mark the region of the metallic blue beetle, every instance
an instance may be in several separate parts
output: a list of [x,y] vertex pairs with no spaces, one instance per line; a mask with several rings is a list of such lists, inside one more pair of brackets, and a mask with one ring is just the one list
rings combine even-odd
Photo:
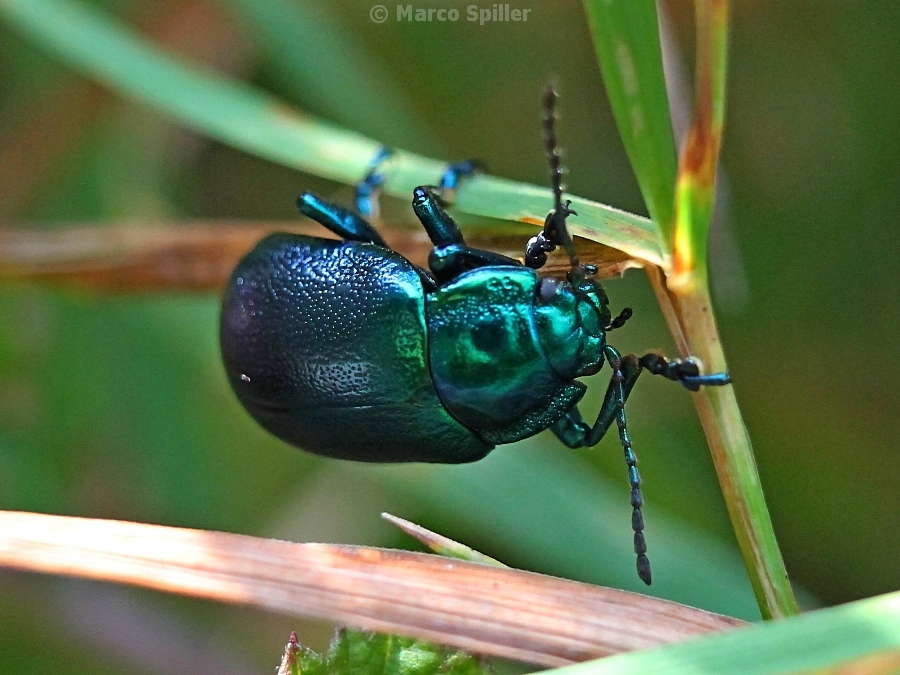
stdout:
[[[412,206],[434,245],[426,272],[389,248],[375,229],[361,215],[373,212],[375,192],[383,179],[377,168],[390,152],[381,152],[357,193],[357,214],[305,192],[298,200],[299,210],[341,237],[341,241],[279,233],[262,240],[236,267],[225,293],[221,326],[221,345],[229,381],[243,405],[264,428],[289,443],[318,454],[352,461],[465,463],[481,459],[498,444],[513,443],[549,428],[568,447],[594,446],[615,422],[625,453],[632,490],[633,526],[639,576],[650,584],[650,566],[645,554],[640,481],[626,427],[624,404],[642,369],[679,382],[690,389],[729,383],[727,374],[701,376],[694,361],[669,361],[655,354],[622,356],[606,342],[606,333],[623,325],[632,313],[628,308],[613,320],[606,295],[590,266],[580,265],[564,220],[573,213],[562,199],[560,155],[555,136],[555,92],[550,88],[545,96],[545,136],[556,203],[539,235],[528,242],[523,263],[493,252],[470,248],[441,204],[462,178],[478,169],[473,161],[451,165],[438,187],[421,186],[414,191]],[[575,379],[598,372],[606,361],[614,372],[595,424],[587,425],[576,407],[587,387]],[[573,266],[565,281],[539,277],[536,271],[558,245],[567,250]]]

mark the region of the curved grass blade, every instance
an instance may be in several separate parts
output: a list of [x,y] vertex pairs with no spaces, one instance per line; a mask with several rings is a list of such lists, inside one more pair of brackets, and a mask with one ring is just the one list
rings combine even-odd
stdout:
[[584,4],[605,86],[620,134],[651,217],[660,227],[664,236],[670,244],[673,221],[674,188],[676,176],[675,146],[663,71],[656,4],[654,0],[585,0]]
[[313,616],[368,630],[401,634],[458,647],[467,651],[557,666],[628,650],[641,649],[743,625],[737,620],[641,595],[524,572],[431,555],[365,547],[295,543],[224,533],[117,521],[0,511],[0,567],[115,582],[218,601],[260,607],[286,614]]
[[325,3],[308,0],[222,0],[238,13],[256,35],[259,48],[267,53],[273,70],[303,101],[305,92],[315,97],[318,113],[337,123],[386,139],[401,137],[418,147],[429,147],[434,145],[425,131],[425,125],[410,105],[395,81],[373,54],[368,52],[360,41],[353,38],[333,16],[334,11]]
[[[104,15],[70,0],[0,0],[0,17],[72,65],[118,91],[159,108],[202,133],[266,159],[330,179],[353,184],[364,175],[380,144],[361,135],[327,124],[304,115],[260,91],[204,69],[190,66],[167,54]],[[572,205],[579,215],[569,220],[574,233],[621,250],[642,262],[664,265],[663,245],[655,225],[647,219],[580,198],[572,198]],[[455,207],[468,214],[541,225],[552,200],[551,190],[492,177],[478,175],[460,190]],[[436,181],[446,167],[444,162],[400,151],[385,165],[385,193],[407,199],[416,185]]]
[[628,654],[549,671],[556,675],[704,675],[711,673],[739,673],[743,675],[813,675],[894,675],[900,671],[900,591],[833,608],[812,612],[783,621],[750,627],[675,645]]
[[[712,216],[719,148],[724,119],[725,79],[727,56],[728,0],[699,0],[696,4],[697,43],[697,68],[694,118],[682,153],[677,188],[674,270],[667,279],[653,273],[654,287],[681,353],[698,357],[709,372],[727,372],[727,364],[713,313],[707,278],[707,237]],[[733,387],[706,387],[692,396],[703,426],[731,521],[764,619],[797,615],[798,608],[778,545],[762,489],[749,435],[743,421]]]

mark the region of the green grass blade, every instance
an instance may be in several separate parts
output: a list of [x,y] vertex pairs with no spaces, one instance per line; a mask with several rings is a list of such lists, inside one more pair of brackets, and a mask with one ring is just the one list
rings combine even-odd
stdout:
[[420,541],[435,553],[448,557],[498,567],[507,567],[502,562],[481,553],[461,543],[439,534],[410,521],[385,512],[381,514],[383,519],[393,524],[406,533]]
[[334,10],[324,3],[307,0],[220,0],[235,10],[255,35],[258,47],[265,52],[273,70],[297,96],[298,101],[315,101],[313,112],[339,124],[385,139],[403,138],[408,143],[424,148],[436,145],[428,138],[424,123],[409,104],[396,82],[373,55],[334,18]]
[[[858,675],[884,675],[900,672],[900,592],[898,592],[759,626],[749,627],[674,645],[617,656],[549,671],[556,675],[704,675],[712,673],[739,673],[743,675],[783,675],[824,671],[831,673],[854,673]],[[852,670],[845,667],[849,664],[855,664]]]
[[[695,104],[692,123],[680,160],[677,193],[673,268],[665,283],[684,341],[683,353],[695,355],[713,372],[727,371],[728,367],[715,323],[707,280],[707,241],[712,215],[719,150],[724,121],[728,23],[729,9],[727,0],[698,0],[696,7],[697,42]],[[742,419],[733,387],[708,387],[695,394],[694,400],[707,437],[727,508],[764,618],[779,618],[796,614],[797,606],[775,535],[763,493],[749,435]]]
[[719,152],[724,123],[726,87],[728,21],[728,0],[702,0],[696,3],[697,43],[696,86],[693,118],[680,159],[676,190],[675,227],[673,245],[673,269],[669,281],[670,288],[690,284],[692,279],[707,278],[707,245],[710,225],[712,220]]
[[[192,67],[169,55],[100,13],[69,0],[0,0],[0,17],[72,65],[118,91],[155,106],[202,133],[266,159],[330,179],[352,184],[362,177],[380,144],[359,134],[317,121],[292,109],[271,96],[207,70]],[[575,197],[571,203],[580,215],[570,220],[573,232],[618,249],[642,261],[660,265],[663,261],[662,242],[652,221],[594,202]],[[552,201],[550,190],[482,175],[468,182],[459,192],[456,208],[471,215],[541,224]],[[446,163],[400,151],[385,169],[385,193],[408,199],[414,186],[437,180]]]
[[655,0],[585,0],[585,6],[598,60],[607,92],[620,134],[652,219],[659,223],[667,240],[671,239],[676,169],[675,147],[664,77]]

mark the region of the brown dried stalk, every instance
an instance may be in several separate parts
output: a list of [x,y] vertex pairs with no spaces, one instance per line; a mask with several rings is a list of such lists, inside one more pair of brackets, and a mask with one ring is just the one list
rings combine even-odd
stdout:
[[408,635],[480,653],[549,666],[557,666],[678,641],[744,624],[738,620],[638,594],[579,583],[512,569],[494,567],[424,554],[362,547],[295,543],[238,535],[125,522],[0,511],[0,567],[104,580],[219,601],[257,606],[282,613],[317,617],[364,629]]
[[[142,224],[115,227],[77,226],[60,230],[0,229],[0,280],[33,280],[100,291],[207,291],[221,289],[238,260],[261,238],[275,231],[293,232],[323,237],[331,236],[319,225],[288,222],[194,221],[166,226]],[[584,261],[598,265],[601,276],[615,276],[641,264],[625,254],[597,243],[579,239],[579,253]],[[424,232],[410,228],[388,227],[381,230],[388,244],[419,265],[427,265],[428,254],[433,247]],[[520,256],[532,228],[524,224],[521,229],[498,235],[475,230],[466,237],[471,245],[504,253],[513,257]],[[554,254],[541,273],[563,277],[570,267],[564,254]]]

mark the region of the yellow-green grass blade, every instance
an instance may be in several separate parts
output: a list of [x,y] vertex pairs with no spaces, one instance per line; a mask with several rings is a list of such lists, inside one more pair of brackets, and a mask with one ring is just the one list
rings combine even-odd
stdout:
[[674,645],[617,656],[549,671],[556,675],[703,675],[714,673],[739,673],[743,675],[778,675],[820,673],[867,675],[886,675],[900,673],[900,592],[897,592],[776,622],[739,629]]
[[297,93],[291,98],[304,103],[314,101],[315,108],[310,111],[336,123],[385,139],[402,138],[418,147],[434,147],[425,130],[425,123],[411,106],[395,80],[379,61],[360,41],[355,39],[335,17],[336,9],[315,0],[220,0],[235,11],[247,26],[274,73],[285,84],[288,91]]
[[670,240],[673,221],[674,188],[676,176],[675,147],[664,78],[655,0],[585,0],[585,7],[603,79],[621,137],[652,219],[659,224],[666,239]]

